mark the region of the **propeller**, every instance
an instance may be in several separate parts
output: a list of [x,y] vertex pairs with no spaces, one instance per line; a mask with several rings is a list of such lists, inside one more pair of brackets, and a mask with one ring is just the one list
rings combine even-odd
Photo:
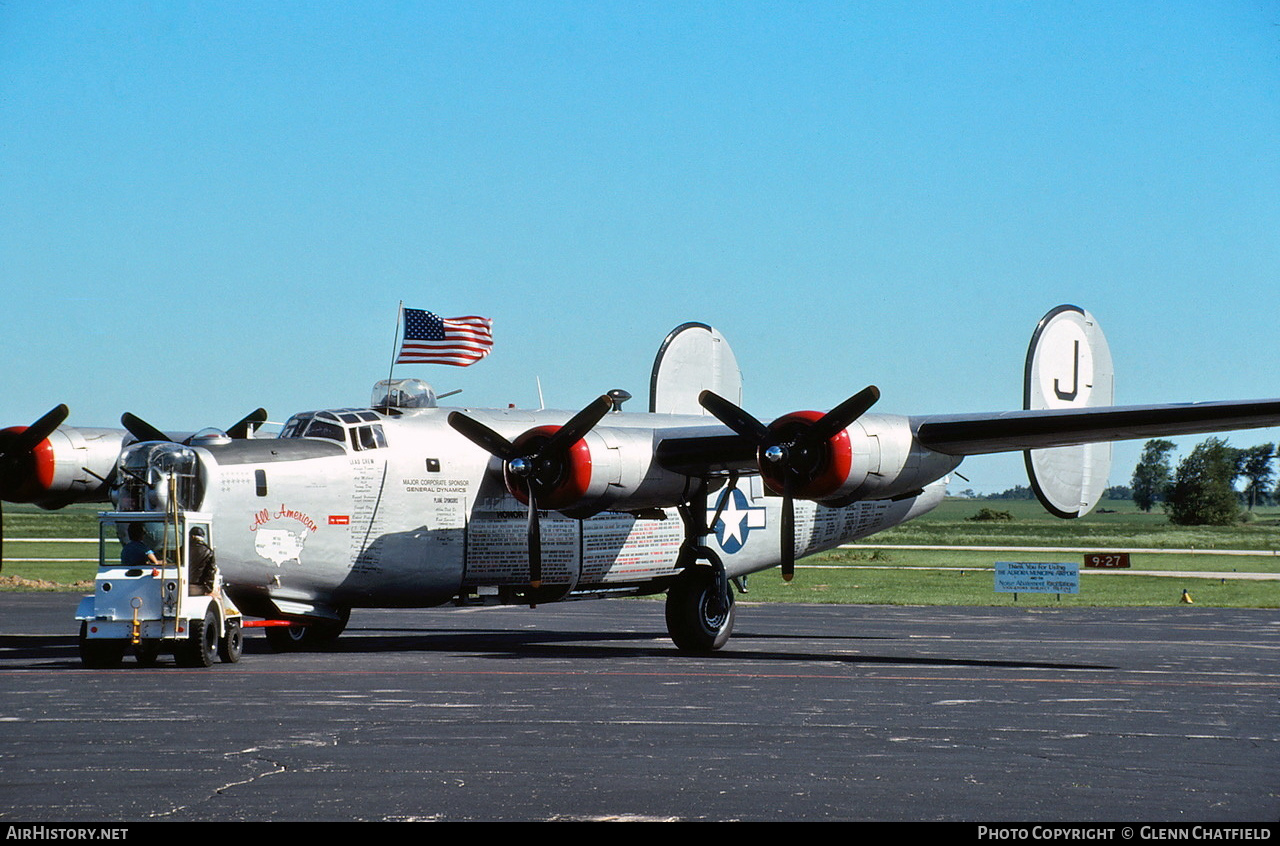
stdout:
[[613,407],[613,400],[606,394],[594,400],[561,427],[543,426],[530,429],[511,441],[483,424],[459,412],[451,412],[447,420],[455,430],[478,446],[503,461],[505,482],[510,492],[528,505],[527,539],[531,588],[541,587],[542,570],[539,508],[558,510],[572,505],[583,492],[574,471],[580,467],[574,460],[574,448]]
[[226,430],[228,436],[234,439],[246,439],[263,424],[267,421],[269,415],[264,408],[258,408]]
[[[67,418],[70,409],[64,404],[59,404],[27,427],[12,427],[0,431],[0,500],[29,501],[33,493],[27,489],[39,470],[35,465],[37,458],[36,451],[45,441]],[[0,567],[3,561],[3,511],[0,505]]]
[[65,420],[69,414],[69,408],[61,403],[27,427],[13,427],[0,431],[0,499],[21,501],[17,498],[26,494],[24,490],[32,476],[32,461],[38,448]]
[[[158,441],[175,441],[168,435],[130,412],[125,412],[121,418],[121,423],[139,442]],[[246,439],[269,418],[265,409],[258,408],[234,424],[226,432],[228,436],[234,439]],[[181,443],[187,444],[192,439],[188,438]]]
[[831,441],[875,404],[881,395],[877,387],[870,385],[824,414],[801,412],[784,416],[766,426],[737,405],[710,391],[702,391],[698,400],[706,410],[734,432],[757,446],[758,463],[766,483],[783,497],[781,536],[781,568],[783,579],[789,581],[793,578],[795,556],[794,501],[795,497],[814,498],[823,495],[824,473],[828,468],[832,457]]
[[172,442],[171,438],[165,433],[129,412],[125,412],[121,418],[121,423],[127,431],[135,437],[139,442],[162,441]]

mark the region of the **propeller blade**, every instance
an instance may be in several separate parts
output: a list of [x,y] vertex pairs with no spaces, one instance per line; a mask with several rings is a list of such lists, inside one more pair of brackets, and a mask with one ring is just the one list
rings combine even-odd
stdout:
[[794,508],[794,497],[792,491],[792,482],[790,472],[785,476],[782,508],[781,541],[781,560],[780,565],[782,578],[786,581],[791,581],[794,575],[795,553]]
[[48,412],[28,427],[25,431],[13,436],[4,452],[5,457],[33,452],[32,451],[64,422],[69,414],[69,408],[64,404],[60,404]]
[[565,452],[586,435],[613,407],[613,400],[607,395],[601,395],[576,414],[573,418],[550,437],[539,453],[537,457],[556,455]]
[[734,432],[756,444],[762,443],[768,436],[767,427],[739,406],[708,390],[703,390],[699,396],[699,403],[717,419]]
[[880,390],[873,384],[845,400],[813,424],[805,433],[806,437],[816,440],[827,440],[853,423],[875,404],[880,399]]
[[540,526],[540,521],[536,504],[536,497],[533,484],[529,484],[527,489],[529,502],[527,536],[529,564],[530,584],[531,589],[537,589],[541,587],[542,579],[542,556]]
[[513,444],[504,437],[483,424],[459,412],[451,412],[447,418],[450,425],[457,431],[469,440],[486,451],[504,461],[509,461],[520,456],[516,451]]
[[121,418],[122,426],[140,442],[153,441],[173,441],[169,436],[129,412],[125,412]]
[[36,449],[64,422],[70,412],[65,404],[59,404],[22,431],[0,431],[0,495],[10,499],[20,497],[26,479],[31,470],[29,463],[34,457]]
[[267,421],[268,415],[265,409],[258,408],[232,426],[227,432],[228,436],[234,439],[246,439],[263,424]]

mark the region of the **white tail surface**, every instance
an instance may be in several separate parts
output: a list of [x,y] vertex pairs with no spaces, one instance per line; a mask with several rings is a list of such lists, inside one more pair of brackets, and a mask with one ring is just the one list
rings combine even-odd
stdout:
[[664,341],[658,352],[651,375],[650,412],[657,413],[708,415],[697,399],[703,390],[710,390],[737,405],[742,403],[742,377],[735,357],[726,339],[714,328],[698,323],[685,323],[673,330]]
[[[1108,344],[1095,318],[1088,312],[1075,306],[1062,305],[1045,314],[1035,330],[1027,354],[1024,388],[1024,409],[1071,409],[1111,406],[1114,401],[1114,372]],[[1109,442],[1031,450],[1024,452],[1031,486],[1044,507],[1060,518],[1075,518],[1089,513],[1098,502],[1106,486],[1111,464],[1111,446]]]

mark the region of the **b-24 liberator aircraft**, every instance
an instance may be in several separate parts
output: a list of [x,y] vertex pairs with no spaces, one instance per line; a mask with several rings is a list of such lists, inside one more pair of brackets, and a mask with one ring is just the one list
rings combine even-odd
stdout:
[[1280,425],[1280,400],[1113,407],[1112,364],[1105,338],[1091,314],[1071,305],[1050,310],[1035,329],[1024,370],[1024,409],[1004,413],[902,416],[872,412],[880,393],[872,385],[826,412],[800,411],[764,423],[742,406],[740,373],[727,341],[709,325],[685,323],[664,339],[653,368],[647,412],[625,409],[626,391],[604,393],[576,413],[545,410],[442,408],[429,385],[416,379],[386,380],[375,386],[370,407],[308,411],[291,417],[276,437],[253,437],[267,415],[261,409],[229,429],[173,438],[126,413],[121,430],[64,427],[68,409],[60,405],[30,426],[0,431],[0,499],[56,508],[75,501],[111,501],[116,513],[192,511],[209,527],[224,588],[244,614],[292,623],[265,630],[280,650],[324,643],[340,635],[353,607],[433,607],[486,602],[536,604],[575,599],[665,594],[670,637],[682,651],[705,652],[724,646],[733,628],[735,581],[776,566],[790,579],[796,559],[879,532],[930,511],[942,500],[949,475],[967,455],[1022,450],[1033,489],[1049,511],[1068,519],[1092,510],[1106,484],[1112,441]]

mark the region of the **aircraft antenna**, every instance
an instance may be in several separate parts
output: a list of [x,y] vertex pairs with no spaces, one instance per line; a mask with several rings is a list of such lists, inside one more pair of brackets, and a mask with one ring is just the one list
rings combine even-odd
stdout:
[[539,400],[539,410],[545,410],[546,406],[544,401],[540,377],[535,377],[535,378]]
[[400,345],[400,338],[401,324],[403,316],[403,300],[401,300],[398,307],[397,318],[393,340],[393,351],[391,357],[388,377],[387,382],[387,394],[384,401],[384,406],[390,409],[391,403],[391,395],[394,366],[398,357]]

